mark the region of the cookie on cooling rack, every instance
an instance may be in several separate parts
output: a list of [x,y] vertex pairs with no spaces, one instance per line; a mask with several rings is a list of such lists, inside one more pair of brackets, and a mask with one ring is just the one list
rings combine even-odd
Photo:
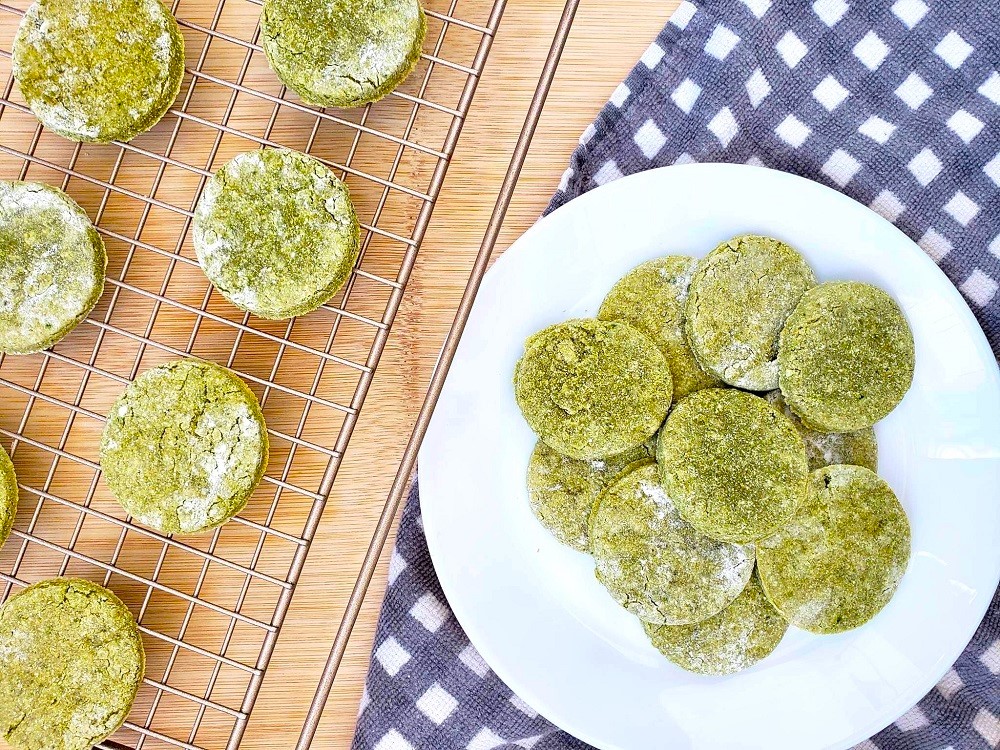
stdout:
[[103,291],[107,259],[104,243],[82,208],[61,190],[38,183],[0,181],[0,331],[0,353],[23,354],[37,352],[52,346],[82,321],[96,304]]
[[265,0],[261,16],[262,44],[271,67],[282,82],[297,93],[305,102],[316,106],[355,107],[382,99],[403,82],[417,64],[426,32],[426,17],[418,0]]
[[347,186],[319,161],[304,154],[284,148],[269,148],[239,154],[214,174],[206,185],[194,212],[193,245],[201,268],[223,296],[239,307],[266,319],[285,319],[310,312],[330,300],[348,278],[360,251],[360,228]]
[[268,441],[265,423],[256,397],[236,374],[218,365],[191,359],[170,362],[147,371],[130,384],[112,407],[101,441],[101,465],[108,485],[124,509],[138,522],[164,533],[193,534],[219,526],[241,511],[263,476],[268,458]]
[[11,597],[0,608],[0,734],[13,750],[89,750],[120,728],[130,712],[144,674],[145,658],[140,632],[130,611],[112,592],[86,580],[59,578],[36,583]]
[[0,445],[0,547],[4,544],[11,531],[16,513],[18,501],[18,494],[17,481],[12,461],[4,449]]
[[13,45],[13,74],[31,111],[46,127],[71,140],[91,142],[127,141],[152,127],[162,118],[178,94],[184,73],[184,44],[177,22],[160,0],[38,0],[30,6],[19,27]]
[[694,391],[720,385],[720,381],[700,366],[687,343],[684,332],[684,307],[691,278],[698,262],[692,257],[675,255],[649,261],[636,267],[617,282],[603,301],[598,316],[600,320],[620,320],[628,323],[647,335],[658,345],[668,361],[673,381],[675,401]]

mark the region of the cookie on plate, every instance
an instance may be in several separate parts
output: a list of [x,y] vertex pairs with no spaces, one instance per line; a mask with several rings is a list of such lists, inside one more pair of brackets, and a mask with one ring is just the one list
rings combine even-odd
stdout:
[[558,452],[576,459],[594,459],[618,454],[641,445],[658,430],[671,404],[672,384],[669,368],[663,355],[651,340],[628,324],[578,318],[551,326],[529,337],[525,344],[525,353],[515,366],[514,379],[515,396],[524,418],[539,437]]
[[772,391],[765,396],[771,404],[789,418],[801,435],[806,449],[810,471],[834,464],[846,464],[862,466],[873,471],[878,470],[878,448],[876,435],[872,427],[845,433],[833,433],[816,431],[807,426],[793,413],[784,400],[779,391]]
[[112,592],[87,580],[59,578],[36,583],[11,597],[0,608],[0,735],[13,750],[89,750],[120,728],[130,712],[144,674],[145,658],[140,632],[130,611]]
[[28,354],[49,348],[76,327],[95,306],[103,291],[107,258],[104,243],[85,212],[74,200],[57,188],[33,182],[0,181],[0,328],[0,352],[12,354]]
[[683,518],[704,534],[720,540],[744,543],[753,542],[771,534],[790,519],[805,495],[808,476],[808,464],[803,441],[790,421],[759,396],[732,389],[705,389],[691,394],[675,406],[659,435],[658,460],[664,486]]
[[910,528],[906,514],[889,485],[872,471],[859,466],[833,465],[810,474],[808,497],[787,525],[757,545],[760,577],[768,598],[789,622],[803,629],[817,633],[836,633],[856,628],[873,618],[891,599],[906,569],[910,553]]
[[747,669],[773,652],[787,631],[788,624],[766,597],[756,573],[737,598],[719,613],[699,623],[679,626],[644,624],[647,635],[654,646],[673,663],[691,672],[708,675],[728,675]]
[[349,277],[360,250],[360,227],[347,187],[324,165],[312,157],[284,148],[268,148],[239,154],[214,174],[206,185],[196,207],[193,225],[194,249],[202,269],[223,296],[238,307],[267,319],[286,319],[312,311],[332,298]]
[[621,478],[602,493],[591,517],[590,536],[597,577],[619,603],[645,622],[676,625],[696,623],[714,615],[735,600],[750,579],[755,559],[753,546],[716,541],[700,533],[682,519],[671,499],[660,483],[657,467],[651,462]]
[[28,8],[13,43],[13,74],[29,107],[44,126],[71,140],[91,142],[127,141],[157,124],[177,97],[184,74],[184,43],[177,22],[160,0],[37,0]]
[[778,357],[781,392],[791,409],[810,427],[828,432],[847,432],[870,427],[890,413],[904,397],[912,382],[915,360],[913,336],[905,317],[897,304],[886,292],[872,285],[859,282],[829,282],[816,287],[805,294],[789,318],[781,334]]
[[148,370],[130,384],[112,407],[101,441],[101,463],[106,481],[123,508],[138,521],[163,533],[194,534],[219,526],[241,511],[263,476],[268,459],[268,440],[264,420],[256,397],[236,374],[216,364],[191,359],[174,361]]
[[665,355],[672,375],[675,400],[679,400],[693,391],[722,384],[719,380],[700,366],[687,343],[684,331],[684,307],[691,278],[698,262],[689,256],[674,255],[652,260],[639,265],[619,280],[604,299],[598,315],[600,320],[618,320],[628,323],[651,338]]
[[701,366],[732,386],[750,391],[768,391],[778,387],[777,340],[787,318],[805,291],[817,283],[813,272],[800,254],[788,245],[773,238],[744,234],[721,244],[700,262],[691,282],[685,308],[685,324],[688,341]]
[[383,98],[404,81],[418,61],[426,31],[426,17],[418,0],[265,0],[261,17],[262,44],[270,65],[280,80],[299,95],[306,103],[326,107],[357,107]]

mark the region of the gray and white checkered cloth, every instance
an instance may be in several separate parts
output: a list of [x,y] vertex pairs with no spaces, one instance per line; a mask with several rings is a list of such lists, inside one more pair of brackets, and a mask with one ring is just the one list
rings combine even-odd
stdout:
[[[932,257],[965,295],[997,353],[1000,347],[1000,12],[996,0],[903,0],[880,2],[857,0],[705,0],[698,5],[684,2],[591,127],[586,130],[549,210],[598,185],[649,168],[692,161],[748,162],[789,171],[832,185],[894,222]],[[553,727],[516,696],[490,671],[452,616],[432,567],[420,522],[418,495],[414,488],[403,515],[354,744],[356,750],[586,750],[587,746]],[[863,750],[995,750],[1000,744],[1000,598],[999,594],[964,655],[930,694],[891,726],[857,747]]]

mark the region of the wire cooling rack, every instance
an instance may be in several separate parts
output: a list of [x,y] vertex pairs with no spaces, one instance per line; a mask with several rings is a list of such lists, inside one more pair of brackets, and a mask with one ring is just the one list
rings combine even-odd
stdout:
[[[62,187],[87,210],[108,246],[109,264],[106,291],[92,315],[52,350],[27,357],[0,356],[0,440],[15,460],[21,496],[15,529],[0,553],[0,601],[34,581],[57,575],[81,576],[109,585],[136,613],[148,656],[147,675],[127,724],[103,748],[235,749],[241,741],[308,550],[390,330],[504,9],[505,0],[424,0],[430,29],[418,68],[399,90],[381,102],[359,110],[319,110],[303,105],[270,72],[258,40],[259,0],[175,0],[171,6],[186,40],[187,75],[175,106],[157,127],[126,144],[73,144],[45,130],[32,118],[11,76],[10,47],[27,0],[0,0],[0,167],[0,179],[31,179]],[[240,517],[209,535],[169,539],[130,522],[101,481],[97,452],[105,414],[125,385],[150,366],[184,355],[225,363],[244,379],[262,402],[272,442],[268,474]],[[240,151],[278,145],[310,153],[338,172],[349,185],[364,229],[361,257],[346,286],[327,306],[301,319],[284,322],[260,320],[235,308],[214,292],[196,263],[189,230],[197,198],[210,174]]]

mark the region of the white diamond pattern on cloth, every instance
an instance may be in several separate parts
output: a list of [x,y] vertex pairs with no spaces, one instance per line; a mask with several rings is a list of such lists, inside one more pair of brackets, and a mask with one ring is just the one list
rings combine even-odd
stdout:
[[[814,0],[787,4],[771,0],[708,0],[682,3],[621,86],[608,92],[609,104],[584,133],[550,206],[550,211],[586,191],[644,169],[700,161],[726,161],[789,170],[835,187],[895,223],[945,272],[969,303],[995,351],[1000,350],[1000,61],[997,54],[1000,4],[993,2]],[[414,488],[402,518],[372,660],[353,750],[590,750],[586,744],[556,729],[500,680],[469,641],[450,611],[433,569],[419,520],[419,497]],[[999,750],[1000,731],[1000,595],[996,595],[985,620],[960,659],[922,701],[854,750]]]

